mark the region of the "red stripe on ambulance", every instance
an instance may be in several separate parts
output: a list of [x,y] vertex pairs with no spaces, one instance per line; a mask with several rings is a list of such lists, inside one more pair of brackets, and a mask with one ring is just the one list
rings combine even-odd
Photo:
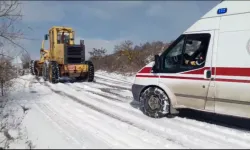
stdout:
[[[212,69],[212,74],[215,74],[216,71],[216,75],[223,76],[237,76],[246,77],[250,77],[250,68],[240,68],[222,67],[214,67],[212,68],[206,67],[199,69],[181,73],[182,74],[190,74],[199,75],[203,75],[205,69],[206,70]],[[159,75],[161,76],[147,74],[149,75],[136,75],[136,77],[149,78],[161,78],[176,79],[195,80],[209,80],[211,79],[207,79],[195,77],[191,77],[175,76]],[[246,83],[250,83],[250,80],[233,79],[217,78],[213,80],[215,81],[226,82],[231,82]],[[152,68],[153,67],[145,67],[138,73],[150,73]]]
[[[224,67],[212,67],[214,68],[210,68],[212,69],[212,74],[215,74],[214,72],[216,71],[216,75],[225,76],[241,76],[250,77],[250,68],[240,68]],[[204,72],[204,70],[208,70],[210,69],[209,67],[205,67],[200,69],[184,72],[180,74],[191,74],[202,75]],[[145,67],[139,72],[137,73],[151,73],[151,71],[152,67]]]

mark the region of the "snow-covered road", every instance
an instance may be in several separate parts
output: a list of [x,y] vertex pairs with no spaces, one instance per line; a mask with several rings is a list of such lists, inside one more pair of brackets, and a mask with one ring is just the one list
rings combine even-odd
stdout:
[[179,117],[169,119],[167,118],[155,119],[145,116],[137,107],[136,103],[132,103],[132,97],[131,88],[133,77],[125,77],[112,74],[108,74],[103,72],[98,72],[96,75],[96,82],[92,83],[64,83],[52,84],[45,82],[41,79],[37,80],[34,76],[28,75],[22,77],[16,81],[21,82],[23,86],[17,94],[13,95],[13,99],[18,99],[19,104],[25,104],[31,108],[25,117],[22,123],[22,127],[26,129],[27,135],[32,142],[35,148],[186,148],[243,148],[250,148],[250,133],[248,132],[207,123]]

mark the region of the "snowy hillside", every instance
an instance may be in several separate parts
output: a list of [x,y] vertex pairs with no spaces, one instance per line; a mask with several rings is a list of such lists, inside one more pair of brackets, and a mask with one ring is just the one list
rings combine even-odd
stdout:
[[105,72],[96,72],[96,82],[92,83],[65,83],[51,84],[40,79],[37,80],[34,76],[29,75],[23,76],[16,80],[16,89],[12,91],[11,100],[9,104],[13,110],[14,118],[17,127],[10,127],[9,134],[14,137],[11,141],[10,148],[23,148],[27,147],[40,148],[137,148],[193,148],[250,148],[250,133],[242,130],[229,128],[221,126],[179,117],[168,119],[169,118],[156,119],[150,118],[142,114],[138,107],[137,103],[132,102],[132,98],[131,87],[134,77],[132,76],[127,77],[115,74],[109,74]]

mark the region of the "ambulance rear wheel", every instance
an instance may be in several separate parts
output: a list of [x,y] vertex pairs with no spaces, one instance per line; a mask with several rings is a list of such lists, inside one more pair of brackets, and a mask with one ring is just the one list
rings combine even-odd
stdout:
[[164,117],[170,114],[170,103],[169,99],[167,95],[164,91],[159,88],[155,87],[149,87],[143,91],[142,92],[140,98],[140,106],[143,113],[148,116],[154,118],[159,118]]

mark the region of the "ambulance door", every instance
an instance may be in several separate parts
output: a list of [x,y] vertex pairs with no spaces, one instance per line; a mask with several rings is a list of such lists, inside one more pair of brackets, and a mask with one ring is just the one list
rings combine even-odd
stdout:
[[[212,74],[211,65],[211,61],[213,45],[214,31],[205,31],[201,32],[197,32],[187,33],[181,36],[176,43],[172,48],[168,49],[168,52],[164,53],[162,57],[163,61],[163,69],[161,74],[160,72],[160,77],[159,82],[164,83],[176,96],[178,105],[182,105],[191,108],[197,109],[204,110],[208,92],[210,81]],[[205,51],[206,56],[202,56],[204,60],[204,63],[194,65],[193,63],[185,64],[186,60],[189,60],[193,62],[201,58],[200,52],[202,52]]]

